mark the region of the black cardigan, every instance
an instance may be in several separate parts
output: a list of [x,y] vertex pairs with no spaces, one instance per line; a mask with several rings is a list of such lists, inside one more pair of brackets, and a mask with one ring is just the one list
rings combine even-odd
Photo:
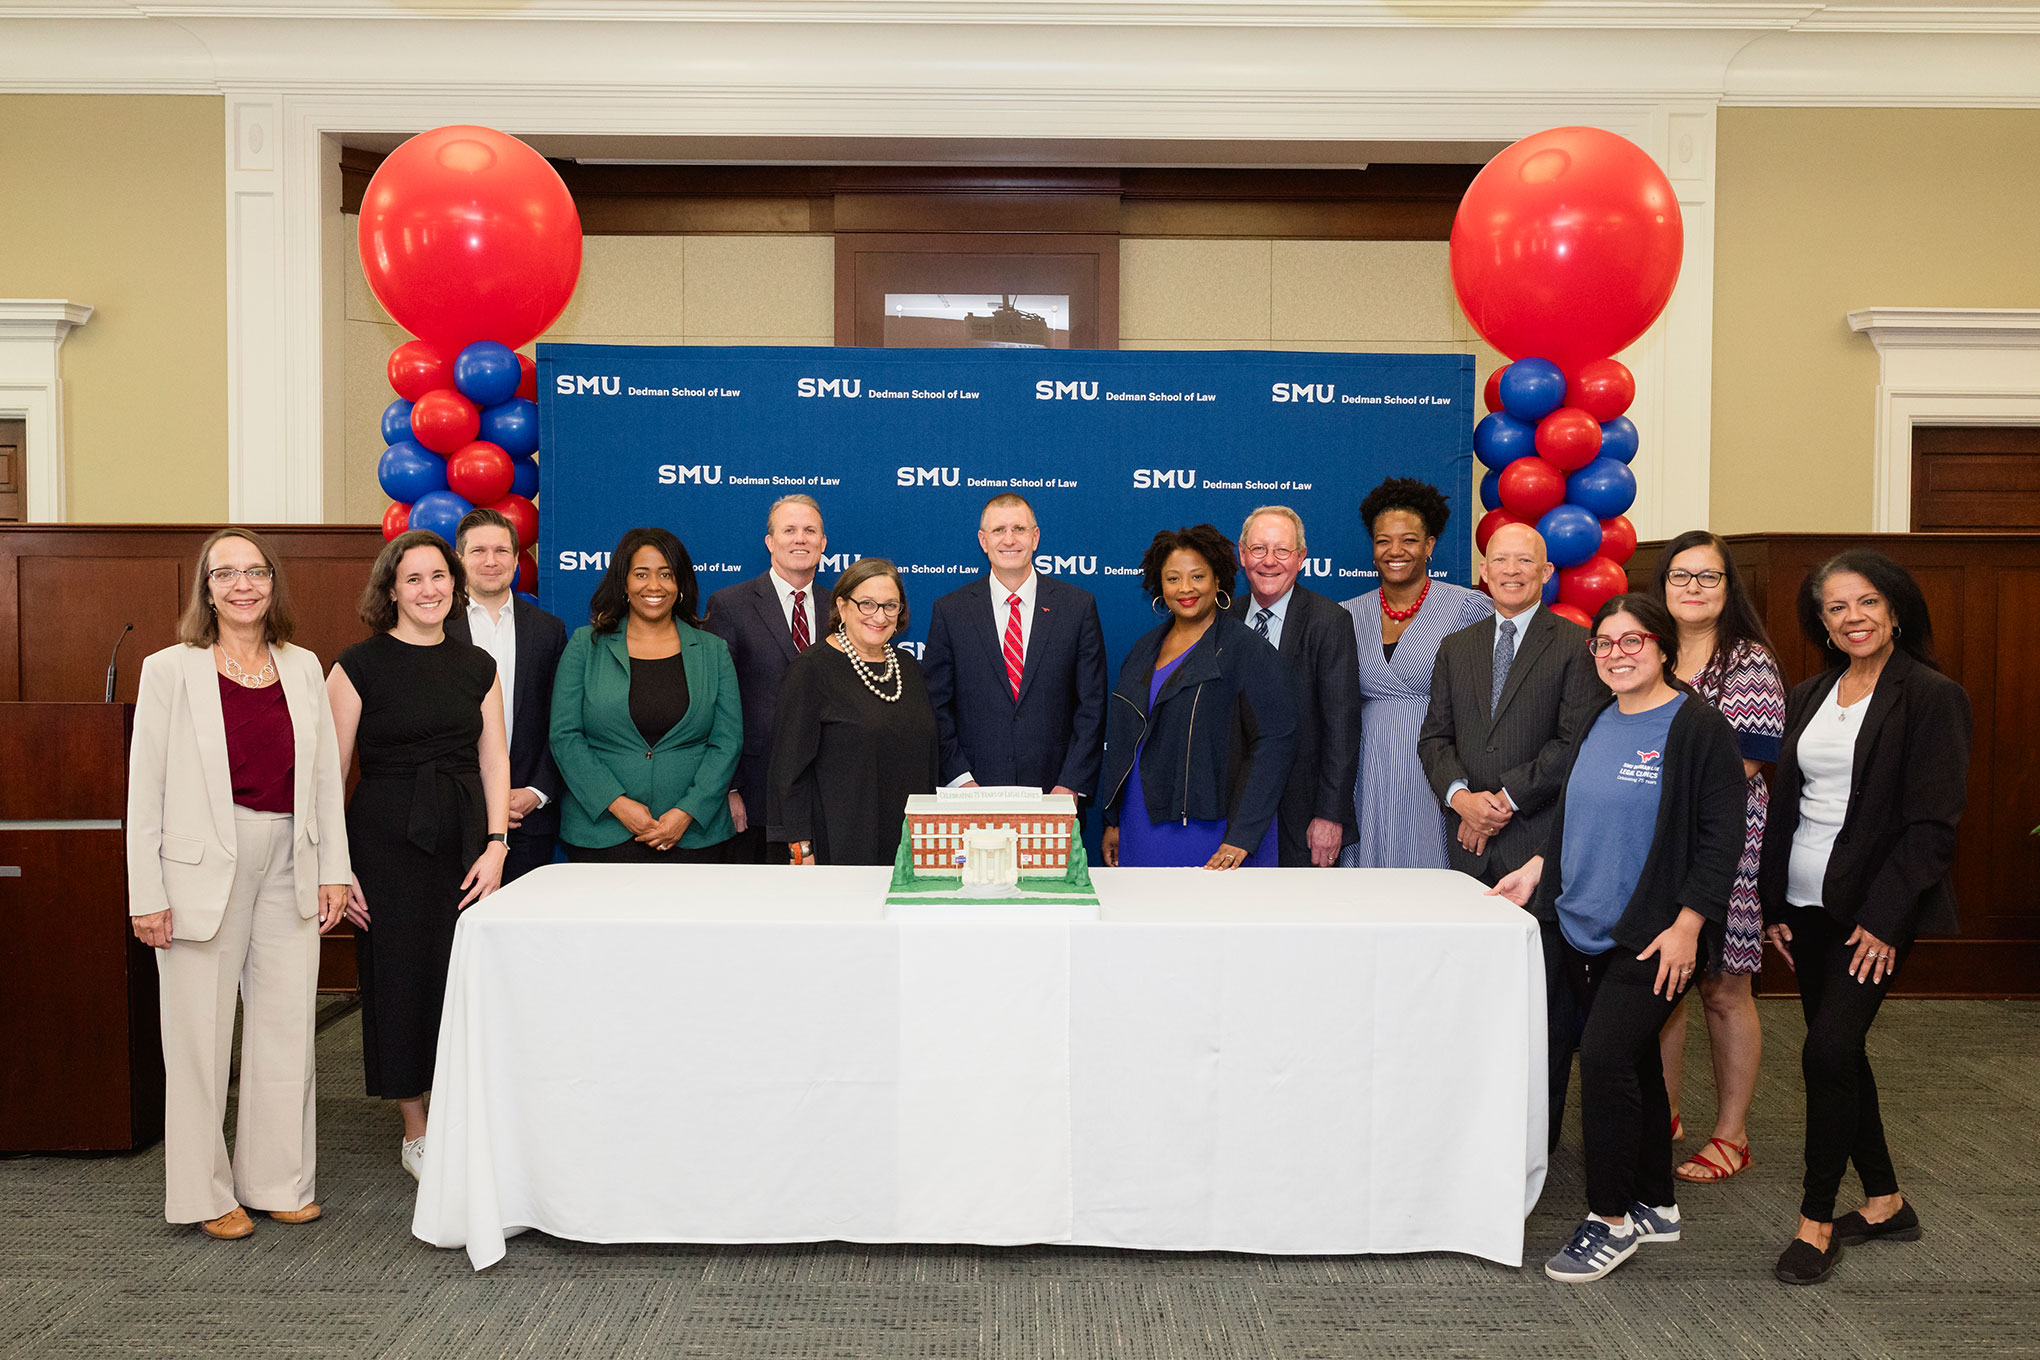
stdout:
[[[1972,720],[1969,698],[1957,682],[1896,649],[1880,675],[1856,743],[1848,805],[1823,878],[1823,906],[1842,925],[1859,925],[1883,942],[1895,944],[1921,934],[1955,934],[1960,928],[1950,870],[1966,796]],[[1788,696],[1785,729],[1773,784],[1759,876],[1759,891],[1767,924],[1777,922],[1785,911],[1792,838],[1799,822],[1803,778],[1797,757],[1799,739],[1846,669],[1838,665],[1797,685]]]
[[[1681,907],[1690,907],[1704,918],[1701,957],[1709,967],[1720,950],[1721,932],[1745,840],[1747,783],[1735,731],[1718,710],[1690,693],[1672,720],[1664,753],[1661,792],[1650,850],[1626,908],[1610,935],[1618,946],[1640,952],[1677,920]],[[1530,908],[1540,920],[1555,923],[1561,890],[1566,786],[1594,723],[1614,699],[1611,694],[1582,727],[1580,738],[1571,748],[1546,848],[1543,874]]]

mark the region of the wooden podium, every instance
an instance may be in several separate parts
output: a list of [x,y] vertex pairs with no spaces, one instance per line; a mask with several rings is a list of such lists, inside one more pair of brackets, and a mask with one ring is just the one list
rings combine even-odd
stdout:
[[132,705],[93,703],[0,703],[0,894],[0,1151],[116,1151],[148,1146],[163,1134],[164,1085],[155,961],[130,930],[123,832]]

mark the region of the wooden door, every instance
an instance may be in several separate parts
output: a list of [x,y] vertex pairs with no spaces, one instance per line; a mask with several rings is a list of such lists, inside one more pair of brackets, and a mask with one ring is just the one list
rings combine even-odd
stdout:
[[2040,426],[1919,426],[1913,432],[1912,530],[1917,531],[1968,532],[2040,532]]
[[25,517],[25,422],[20,419],[0,419],[0,522],[22,522]]

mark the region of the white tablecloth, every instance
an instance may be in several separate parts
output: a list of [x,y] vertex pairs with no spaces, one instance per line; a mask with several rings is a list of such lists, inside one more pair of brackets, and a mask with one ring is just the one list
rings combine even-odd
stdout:
[[1543,975],[1536,923],[1465,876],[1445,871],[1094,869],[1103,915],[1098,923],[885,922],[885,868],[559,866],[542,868],[465,913],[455,939],[414,1234],[488,1267],[523,1228],[590,1242],[870,1242],[1047,1243],[1308,1254],[1455,1251],[1520,1265],[1524,1218],[1544,1183],[1546,1123]]

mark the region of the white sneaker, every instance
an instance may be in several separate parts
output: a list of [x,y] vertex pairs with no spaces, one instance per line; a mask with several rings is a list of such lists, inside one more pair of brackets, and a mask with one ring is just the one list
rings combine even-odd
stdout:
[[404,1169],[415,1179],[421,1178],[425,1143],[425,1135],[414,1139],[404,1139],[401,1145],[400,1162]]

